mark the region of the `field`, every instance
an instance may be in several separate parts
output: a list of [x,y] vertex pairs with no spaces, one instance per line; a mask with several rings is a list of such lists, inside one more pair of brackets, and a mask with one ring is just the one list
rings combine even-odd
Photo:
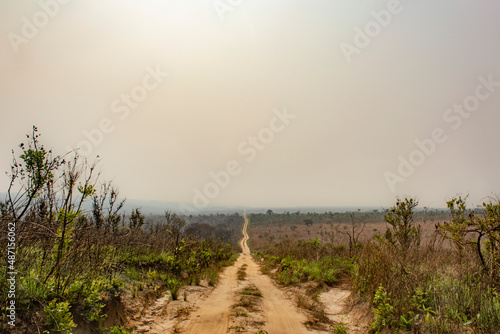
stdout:
[[[383,212],[371,212],[351,212],[314,214],[309,213],[299,214],[286,214],[273,216],[265,215],[250,215],[251,221],[249,232],[252,237],[251,246],[255,251],[264,250],[267,245],[276,243],[286,239],[294,241],[304,241],[318,239],[322,242],[349,245],[349,234],[359,236],[359,242],[366,242],[378,234],[383,235],[387,228]],[[433,237],[436,229],[436,224],[441,223],[450,219],[449,213],[442,209],[436,209],[426,212],[419,212],[415,219],[419,221],[422,227],[422,240],[427,241]],[[309,220],[313,223],[306,224]]]

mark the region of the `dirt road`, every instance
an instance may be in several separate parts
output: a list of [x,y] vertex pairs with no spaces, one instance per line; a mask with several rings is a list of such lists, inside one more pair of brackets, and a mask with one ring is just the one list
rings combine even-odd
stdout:
[[240,241],[242,252],[234,265],[224,270],[218,285],[207,299],[200,304],[200,308],[191,314],[190,319],[185,325],[181,333],[196,334],[226,334],[229,329],[229,319],[231,312],[231,306],[234,301],[234,296],[238,288],[237,272],[240,267],[247,264],[247,280],[261,291],[263,296],[263,311],[265,315],[265,322],[264,329],[271,334],[303,334],[310,333],[302,323],[306,321],[306,317],[297,311],[291,302],[280,289],[273,284],[270,278],[262,274],[258,266],[254,261],[252,257],[247,243],[249,238],[247,231],[248,224],[248,220],[245,216],[245,223],[243,229],[244,238]]

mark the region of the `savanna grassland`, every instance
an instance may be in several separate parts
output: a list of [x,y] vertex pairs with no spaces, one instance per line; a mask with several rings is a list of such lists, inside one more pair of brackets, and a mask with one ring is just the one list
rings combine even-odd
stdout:
[[181,216],[169,211],[160,216],[144,215],[140,207],[126,212],[118,188],[112,183],[101,180],[98,161],[90,163],[74,152],[61,156],[44,148],[36,127],[13,153],[6,199],[0,202],[0,245],[4,252],[0,273],[1,333],[200,333],[324,333],[500,333],[500,203],[498,198],[487,199],[482,206],[472,209],[467,206],[467,197],[458,196],[443,204],[447,209],[422,208],[414,197],[398,198],[391,208],[366,211],[313,213],[268,211],[263,214],[213,214]]
[[262,262],[264,269],[280,284],[286,287],[303,286],[297,304],[313,315],[320,328],[327,326],[335,333],[348,333],[349,327],[345,321],[332,322],[325,311],[328,306],[321,302],[320,293],[335,287],[349,288],[352,294],[348,302],[352,308],[360,307],[369,319],[366,330],[373,333],[500,333],[500,248],[500,202],[496,199],[492,199],[474,210],[467,208],[466,198],[458,197],[446,202],[448,210],[428,209],[419,209],[417,200],[413,198],[398,199],[393,207],[385,210],[374,210],[370,212],[318,213],[275,213],[270,210],[265,214],[249,214],[251,245],[257,259]]
[[[286,212],[276,215],[272,210],[268,210],[266,214],[251,214],[252,221],[250,232],[252,236],[251,244],[254,251],[260,251],[265,250],[267,246],[285,239],[300,241],[313,240],[317,238],[323,242],[336,243],[348,246],[352,237],[357,242],[365,242],[380,233],[384,233],[387,227],[385,220],[386,209],[367,211],[357,211],[313,213],[309,212]],[[419,222],[422,231],[421,236],[423,240],[428,240],[433,237],[438,223],[448,220],[449,215],[446,209],[427,209],[416,211],[414,219]]]

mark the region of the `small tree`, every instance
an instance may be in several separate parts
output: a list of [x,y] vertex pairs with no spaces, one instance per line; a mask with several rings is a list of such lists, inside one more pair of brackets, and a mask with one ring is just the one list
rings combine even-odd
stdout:
[[19,156],[20,160],[16,158],[14,150],[12,150],[13,160],[11,167],[11,173],[7,175],[11,178],[7,193],[7,204],[9,208],[9,212],[15,222],[19,221],[28,211],[34,199],[39,196],[45,187],[54,181],[54,172],[66,162],[60,156],[52,157],[52,151],[47,151],[39,141],[40,135],[37,128],[34,125],[31,135],[26,135],[28,140],[27,144],[21,142],[20,147],[23,153]]
[[313,220],[311,219],[304,219],[304,221],[305,225],[310,226],[313,224]]
[[405,252],[413,245],[419,245],[421,237],[421,226],[414,221],[414,210],[418,205],[418,201],[413,198],[403,198],[405,200],[397,199],[396,205],[389,209],[389,212],[385,215],[385,220],[390,226],[386,231],[385,237],[389,242],[395,246],[399,246]]
[[[121,218],[119,213],[124,206],[125,200],[118,200],[119,193],[118,189],[110,182],[106,182],[101,185],[100,192],[97,196],[94,191],[92,199],[92,213],[95,227],[99,228],[103,227],[110,228],[115,232],[121,219]],[[105,207],[107,202],[107,208]]]
[[469,223],[467,218],[468,214],[466,204],[466,196],[463,200],[460,195],[458,198],[454,198],[447,202],[447,206],[450,211],[452,217],[451,222],[445,222],[437,225],[437,232],[442,238],[450,240],[456,248],[460,262],[462,259],[464,246],[466,245],[466,240],[467,230]]
[[[466,201],[459,196],[447,202],[447,205],[452,215],[452,220],[438,225],[438,231],[443,238],[451,240],[455,245],[460,257],[462,256],[462,251],[465,245],[471,245],[475,246],[484,269],[489,272],[492,277],[496,277],[500,271],[500,200],[488,203],[483,203],[483,207],[484,213],[482,217],[475,214],[473,210],[467,210]],[[470,234],[477,236],[477,238],[469,237]]]
[[[58,197],[60,197],[60,204],[56,204],[52,214],[52,207],[49,219],[54,220],[56,224],[54,252],[51,268],[45,277],[44,284],[49,278],[54,277],[56,282],[55,289],[56,293],[62,293],[68,286],[73,278],[65,273],[69,270],[76,270],[76,262],[67,261],[73,251],[78,248],[71,247],[74,240],[74,236],[78,223],[85,221],[82,210],[82,206],[85,200],[94,194],[94,185],[93,176],[95,164],[89,166],[86,160],[80,164],[79,155],[75,153],[74,157],[67,162],[59,178],[61,182],[59,194],[55,191],[52,182],[48,182],[47,190],[50,203],[58,203]],[[76,185],[83,175],[85,175],[84,184]]]
[[132,211],[129,225],[132,230],[140,230],[144,224],[144,217],[139,208],[137,208],[133,210]]
[[186,224],[185,220],[180,218],[176,214],[172,214],[169,210],[165,214],[166,221],[166,226],[173,238],[174,244],[174,255],[177,259],[180,249],[181,237],[182,230]]
[[349,254],[352,255],[352,252],[354,248],[358,243],[359,242],[359,238],[364,229],[366,225],[366,223],[362,221],[364,220],[358,221],[355,218],[355,213],[351,212],[348,212],[350,219],[351,224],[350,228],[349,228],[344,231],[338,231],[341,233],[348,236],[349,242]]

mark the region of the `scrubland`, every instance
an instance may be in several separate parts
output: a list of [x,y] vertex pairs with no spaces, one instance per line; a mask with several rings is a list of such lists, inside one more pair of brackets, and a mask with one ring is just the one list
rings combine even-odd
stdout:
[[[382,211],[314,214],[310,213],[274,213],[270,210],[265,214],[250,215],[252,246],[256,251],[255,256],[262,261],[270,274],[282,285],[289,286],[309,282],[319,283],[309,290],[317,296],[323,288],[348,285],[353,295],[351,304],[369,303],[372,313],[368,331],[375,333],[416,332],[421,333],[498,333],[500,329],[500,298],[499,293],[500,247],[500,202],[493,198],[474,210],[467,208],[466,199],[459,196],[447,202],[447,211],[426,209],[418,210],[418,201],[413,198],[398,199],[393,207]],[[312,309],[316,308],[317,318],[321,320],[324,310],[320,303],[306,305]],[[339,322],[337,329],[339,333],[344,329]]]
[[[111,183],[100,180],[97,163],[89,163],[74,153],[56,157],[41,144],[38,132],[35,127],[24,144],[20,145],[20,154],[14,152],[12,166],[9,175],[11,182],[5,202],[0,202],[1,235],[0,244],[5,253],[0,272],[0,298],[3,306],[1,312],[1,331],[5,333],[70,333],[76,329],[102,333],[128,333],[127,318],[136,310],[126,310],[125,299],[137,298],[146,301],[168,291],[172,300],[180,298],[179,291],[183,285],[204,282],[208,285],[216,285],[220,269],[234,262],[238,252],[237,243],[240,238],[243,219],[239,214],[182,217],[168,211],[154,221],[144,216],[139,207],[126,214],[117,188]],[[194,222],[186,227],[186,218]]]
[[[5,333],[154,333],[151,323],[172,325],[173,332],[203,325],[190,318],[190,313],[198,307],[200,319],[211,318],[207,312],[214,312],[208,294],[224,291],[220,298],[227,307],[219,305],[223,320],[217,322],[222,331],[242,332],[250,328],[261,333],[288,325],[291,332],[378,333],[500,333],[500,201],[496,198],[487,199],[481,207],[467,208],[467,197],[458,196],[445,203],[447,209],[420,208],[415,197],[398,198],[391,208],[368,211],[311,213],[294,212],[251,214],[246,217],[235,214],[180,216],[167,210],[163,216],[145,216],[138,207],[126,213],[119,191],[112,183],[100,180],[98,162],[90,163],[73,152],[60,156],[55,155],[41,144],[36,127],[13,154],[6,199],[0,203],[0,245],[4,252],[0,273],[1,331]],[[304,313],[296,313],[286,294],[295,292],[295,303]],[[211,290],[218,283],[222,269],[227,266],[224,283]],[[327,312],[333,308],[343,309],[335,318]],[[197,298],[204,301],[198,306],[188,302]],[[282,289],[278,289],[263,273],[269,275]],[[349,311],[342,304],[346,298]]]

